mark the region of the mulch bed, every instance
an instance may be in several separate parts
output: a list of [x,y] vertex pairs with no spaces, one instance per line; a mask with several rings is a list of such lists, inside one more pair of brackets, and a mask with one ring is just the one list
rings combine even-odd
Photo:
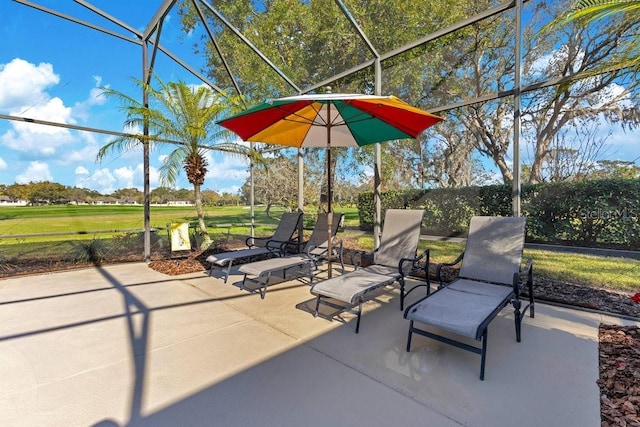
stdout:
[[601,427],[618,426],[640,426],[640,330],[636,327],[625,327],[606,325],[601,325],[599,329],[599,353],[600,361],[599,366],[600,378],[597,382],[600,388],[601,414]]
[[[625,327],[602,324],[599,329],[599,356],[600,378],[597,382],[600,389],[601,401],[601,421],[603,427],[624,426],[640,427],[640,329],[636,327]],[[534,291],[537,300],[577,307],[640,319],[640,304],[635,304],[631,299],[629,294],[543,278],[534,278]],[[218,246],[203,252],[193,252],[181,258],[170,258],[154,253],[154,260],[149,263],[150,268],[168,275],[178,275],[205,271],[209,266],[205,259],[211,254],[228,250],[233,246],[227,245]],[[92,264],[71,264],[62,259],[41,261],[32,260],[28,263],[18,265],[7,263],[0,265],[0,278],[21,275],[43,273],[89,266]],[[111,259],[108,263],[142,261],[138,257],[124,257],[115,261]],[[345,261],[351,261],[352,252]],[[430,276],[436,270],[430,267]]]

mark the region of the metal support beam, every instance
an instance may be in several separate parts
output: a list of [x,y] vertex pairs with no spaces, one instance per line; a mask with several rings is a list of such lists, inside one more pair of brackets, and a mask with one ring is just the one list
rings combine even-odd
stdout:
[[254,45],[236,28],[220,13],[210,5],[207,1],[202,1],[202,4],[212,13],[228,28],[269,66],[273,70],[296,91],[300,93],[303,91],[270,60]]
[[516,14],[515,21],[515,47],[514,92],[514,128],[513,151],[513,169],[512,198],[513,216],[518,217],[521,215],[521,178],[520,173],[521,169],[520,160],[520,144],[521,122],[521,100],[520,96],[521,74],[521,42],[522,0],[516,0],[515,10]]
[[164,2],[158,9],[143,33],[142,37],[144,41],[148,41],[151,35],[156,29],[160,22],[162,22],[169,11],[173,6],[177,0],[165,0]]
[[[16,2],[35,9],[49,14],[84,26],[112,36],[135,44],[141,44],[141,40],[126,37],[113,31],[103,28],[97,26],[87,22],[56,11],[33,3],[25,0],[13,0]],[[116,24],[121,25],[120,23],[112,20]],[[103,16],[106,18],[111,20],[108,16]],[[135,35],[140,33],[134,31]]]
[[[145,262],[151,262],[150,219],[150,144],[148,139],[142,140],[143,148],[143,195],[144,199],[143,203],[144,209],[144,258]],[[148,67],[148,49],[146,41],[142,46],[142,81],[147,81],[149,77],[150,71]],[[143,105],[148,109],[149,101],[149,96],[146,86],[143,86]],[[143,127],[143,136],[149,136],[149,122],[145,116]]]
[[[375,148],[374,184],[374,207],[375,211],[374,220],[374,247],[376,248],[380,247],[381,225],[382,218],[381,207],[381,147],[380,143],[376,143]],[[375,61],[375,95],[381,95],[382,91],[382,71],[380,58]]]
[[205,29],[217,53],[220,58],[227,73],[233,85],[235,90],[238,95],[242,95],[242,92],[232,71],[215,37],[213,32],[208,24],[200,6],[199,5],[197,0],[191,0],[192,3],[199,17],[201,22]]

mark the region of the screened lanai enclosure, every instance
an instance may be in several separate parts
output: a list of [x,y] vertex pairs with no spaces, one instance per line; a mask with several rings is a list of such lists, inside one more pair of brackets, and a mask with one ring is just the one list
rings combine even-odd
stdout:
[[[380,192],[385,189],[459,187],[505,184],[510,185],[512,214],[520,215],[521,183],[553,182],[594,174],[606,167],[635,167],[637,159],[627,145],[638,140],[639,113],[637,69],[602,66],[623,54],[638,33],[638,23],[608,18],[586,27],[570,23],[549,28],[544,26],[574,3],[566,0],[494,1],[403,0],[391,1],[322,0],[222,1],[178,0],[144,0],[132,7],[128,1],[78,0],[73,2],[17,0],[0,5],[6,34],[27,34],[35,24],[48,30],[30,46],[5,37],[4,45],[12,46],[0,60],[5,72],[14,59],[32,57],[31,63],[46,62],[46,51],[63,50],[74,56],[74,69],[61,77],[51,97],[61,98],[82,80],[100,75],[96,89],[107,87],[121,92],[142,104],[150,103],[147,87],[133,84],[133,78],[157,88],[158,82],[182,81],[190,85],[206,85],[227,102],[229,114],[276,97],[325,92],[391,95],[447,119],[416,138],[377,145],[370,149],[337,149],[332,173],[375,194],[374,236],[379,236],[381,211]],[[162,167],[161,147],[185,144],[170,137],[154,135],[152,128],[124,128],[126,117],[116,100],[95,100],[107,107],[99,113],[73,117],[53,117],[43,114],[39,102],[0,108],[2,143],[11,150],[21,129],[32,129],[31,138],[47,138],[45,128],[61,129],[70,137],[92,142],[84,153],[92,162],[98,149],[114,138],[131,136],[140,146],[130,153],[142,162],[144,258],[149,259],[153,242],[150,194],[156,186],[152,178]],[[296,166],[297,209],[321,198],[323,184],[321,177],[312,191],[304,190],[311,180],[307,174],[326,153],[317,149],[277,152],[271,147],[255,145],[267,160],[280,155]],[[239,142],[220,128],[199,145],[204,152],[220,143]],[[255,200],[253,177],[257,166],[247,158],[243,160],[252,208]],[[220,171],[206,176],[215,190],[215,180],[225,176],[223,163],[215,163]],[[45,162],[49,153],[33,152],[28,156],[31,161]],[[0,243],[7,242],[17,233],[5,229]],[[109,165],[93,165],[87,174],[92,176]],[[11,185],[11,175],[4,173],[5,189]],[[10,94],[13,87],[5,85],[0,88]]]

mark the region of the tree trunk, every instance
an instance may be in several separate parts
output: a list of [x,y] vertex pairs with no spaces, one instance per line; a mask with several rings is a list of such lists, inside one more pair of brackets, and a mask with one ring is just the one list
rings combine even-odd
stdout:
[[195,205],[198,218],[199,229],[199,233],[202,237],[202,241],[201,245],[199,249],[204,250],[210,246],[212,242],[210,237],[207,231],[206,226],[204,220],[204,213],[202,203],[201,188],[200,184],[193,184],[194,187]]

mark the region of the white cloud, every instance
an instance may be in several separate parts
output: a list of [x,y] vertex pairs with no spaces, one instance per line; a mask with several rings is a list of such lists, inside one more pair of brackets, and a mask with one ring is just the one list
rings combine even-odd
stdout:
[[114,170],[113,174],[117,180],[119,184],[121,184],[123,188],[129,188],[134,187],[134,183],[135,171],[130,167],[122,167]]
[[[95,169],[92,173],[85,166],[79,166],[75,169],[76,181],[76,186],[82,188],[89,188],[97,191],[103,194],[112,194],[116,189],[131,188],[136,188],[142,192],[144,186],[143,175],[143,165],[140,164],[134,167],[126,166],[116,168],[113,171],[108,168]],[[159,179],[158,169],[150,166],[150,185],[152,189],[158,185]]]
[[64,166],[77,163],[85,162],[90,159],[92,160],[96,158],[96,155],[100,147],[98,145],[94,140],[93,136],[89,136],[88,140],[85,145],[76,150],[66,151],[65,149],[65,155],[59,158],[58,163]]
[[97,169],[91,173],[84,167],[78,167],[75,172],[76,174],[76,182],[75,186],[81,188],[88,188],[93,189],[103,194],[109,194],[117,189],[115,185],[117,180],[116,179],[108,168]]
[[107,97],[103,95],[103,89],[101,88],[102,78],[99,76],[92,76],[95,82],[95,86],[90,90],[88,97],[84,100],[75,104],[73,108],[73,115],[84,120],[88,119],[91,108],[95,106],[100,106],[105,104],[107,100]]
[[[39,63],[39,66],[17,58],[6,64],[0,64],[0,111],[5,111],[9,114],[64,124],[76,124],[79,119],[87,119],[92,106],[100,106],[106,102],[98,87],[101,83],[101,77],[94,76],[95,86],[89,90],[88,97],[71,108],[59,97],[50,97],[46,89],[57,84],[61,79],[54,73],[52,64]],[[20,157],[29,159],[40,160],[45,157],[49,160],[57,160],[61,164],[67,165],[73,162],[84,161],[89,157],[95,157],[98,149],[96,135],[88,132],[75,131],[61,127],[41,125],[27,122],[15,121],[8,121],[3,134],[0,134],[0,144],[7,149],[20,153]],[[72,145],[80,148],[69,149]]]
[[47,63],[41,63],[37,66],[19,58],[15,58],[10,62],[6,64],[0,64],[0,111],[9,111],[13,110],[15,114],[35,105],[50,97],[45,91],[45,88],[58,84],[60,80],[59,76],[54,73],[52,65]]
[[[33,157],[42,156],[50,156],[56,154],[61,146],[74,142],[74,138],[69,130],[64,128],[30,123],[25,122],[11,121],[12,128],[0,136],[0,143],[10,149],[26,153]],[[52,98],[43,105],[37,106],[29,110],[28,116],[34,118],[49,121],[63,123],[73,123],[70,113],[70,108],[64,106],[63,102],[58,98]],[[17,114],[16,110],[11,114]]]
[[0,158],[0,170],[6,169],[7,168],[7,164],[5,160],[1,157]]
[[25,184],[30,182],[53,181],[53,178],[50,172],[48,164],[38,161],[34,161],[29,164],[27,169],[24,173],[17,175],[15,181],[20,184]]
[[214,189],[229,186],[229,181],[243,181],[249,176],[248,167],[249,166],[246,160],[229,155],[221,156],[217,159],[211,156],[209,152],[207,159],[209,165],[206,177],[206,186]]

